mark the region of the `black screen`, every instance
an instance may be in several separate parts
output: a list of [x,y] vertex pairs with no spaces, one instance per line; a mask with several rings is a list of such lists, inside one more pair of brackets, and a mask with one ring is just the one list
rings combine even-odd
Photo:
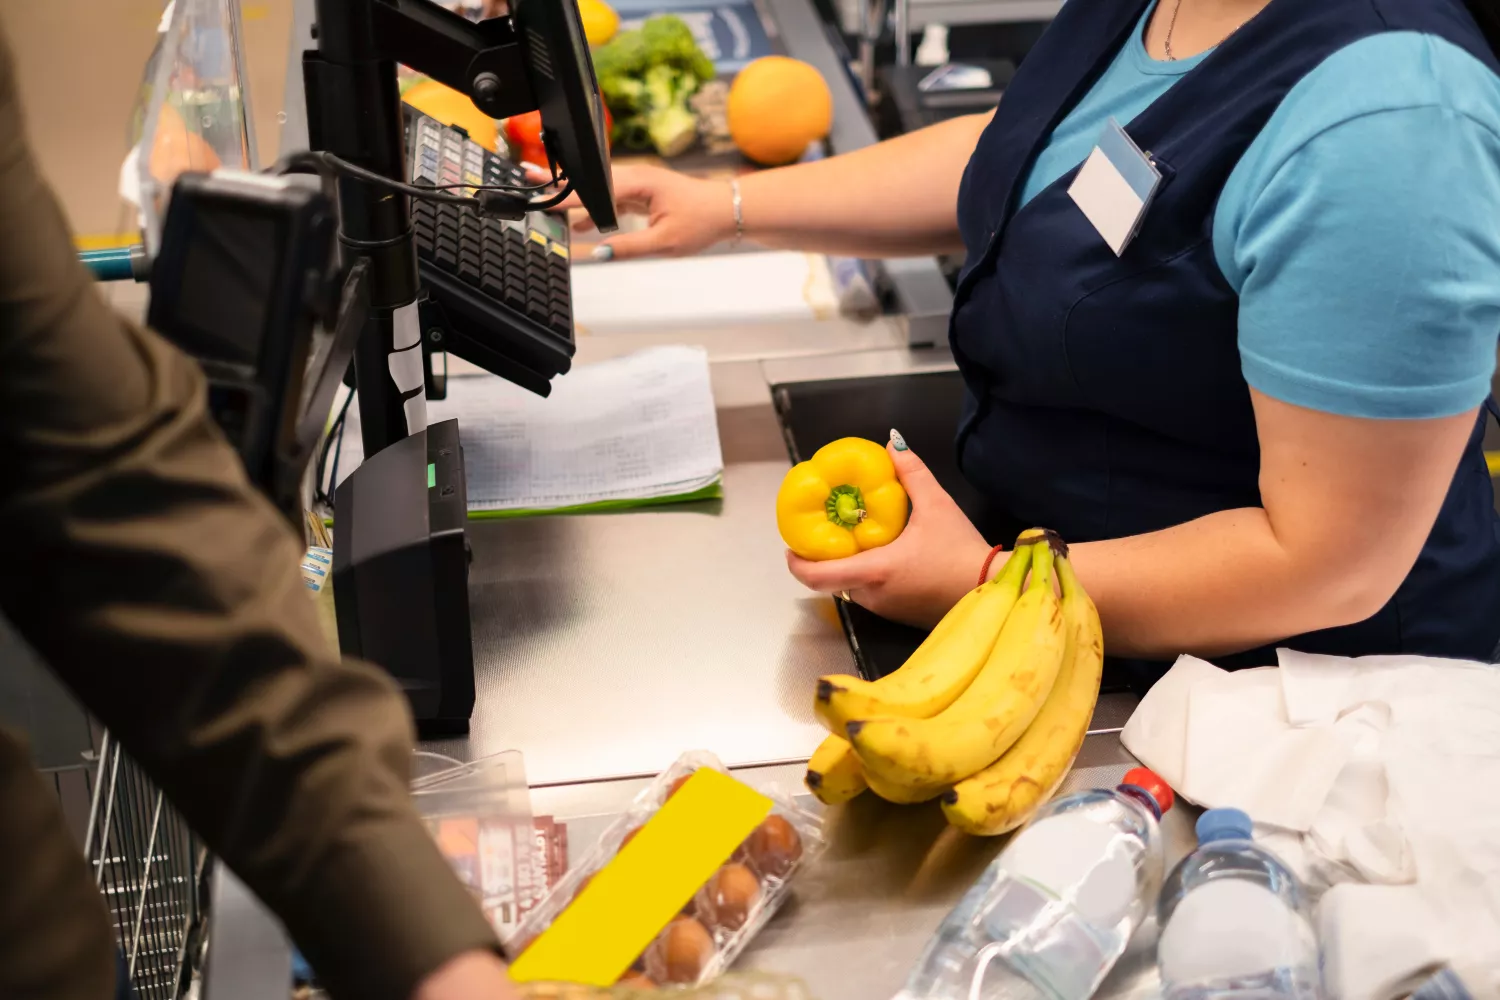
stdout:
[[266,307],[276,283],[282,245],[279,222],[273,218],[239,211],[220,210],[210,203],[200,205],[192,242],[184,260],[176,310],[174,338],[181,348],[202,359],[258,367],[266,320]]

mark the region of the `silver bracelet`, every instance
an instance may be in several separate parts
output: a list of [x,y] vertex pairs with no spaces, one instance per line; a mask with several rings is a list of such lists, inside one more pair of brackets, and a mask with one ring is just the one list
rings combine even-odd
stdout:
[[744,239],[744,230],[741,189],[737,178],[731,178],[729,182],[732,198],[733,215],[735,227],[734,241],[738,243]]

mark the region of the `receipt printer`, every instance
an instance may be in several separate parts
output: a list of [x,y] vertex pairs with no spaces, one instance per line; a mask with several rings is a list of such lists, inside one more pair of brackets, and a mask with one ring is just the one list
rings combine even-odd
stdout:
[[467,585],[469,560],[465,474],[457,421],[449,419],[404,438],[365,460],[336,490],[333,566],[335,603],[341,652],[380,665],[397,680],[409,699],[420,736],[427,738],[467,734],[475,696]]

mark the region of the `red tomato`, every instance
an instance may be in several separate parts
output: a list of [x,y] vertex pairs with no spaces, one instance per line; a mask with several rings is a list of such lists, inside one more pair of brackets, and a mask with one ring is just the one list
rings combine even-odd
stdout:
[[542,138],[542,119],[539,111],[532,111],[525,114],[514,116],[505,121],[505,134],[514,159],[544,166],[549,162]]
[[[515,159],[544,167],[548,166],[548,157],[542,137],[542,119],[539,111],[533,111],[512,117],[505,121],[505,133],[508,144]],[[601,100],[604,116],[604,134],[607,145],[613,129],[613,118],[607,106]]]

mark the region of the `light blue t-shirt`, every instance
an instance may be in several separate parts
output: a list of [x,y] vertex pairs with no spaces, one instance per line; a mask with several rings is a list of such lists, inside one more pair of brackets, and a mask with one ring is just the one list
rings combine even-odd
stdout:
[[[1218,267],[1240,297],[1238,348],[1248,384],[1274,398],[1321,411],[1368,418],[1429,418],[1470,411],[1488,396],[1500,330],[1500,78],[1468,53],[1435,36],[1402,32],[1371,36],[1334,53],[1293,87],[1231,174],[1220,196],[1212,231]],[[1126,125],[1208,54],[1171,62],[1154,60],[1142,40],[1149,8],[1136,32],[1094,87],[1054,131],[1022,187],[1022,205],[1087,157],[1109,117]]]

